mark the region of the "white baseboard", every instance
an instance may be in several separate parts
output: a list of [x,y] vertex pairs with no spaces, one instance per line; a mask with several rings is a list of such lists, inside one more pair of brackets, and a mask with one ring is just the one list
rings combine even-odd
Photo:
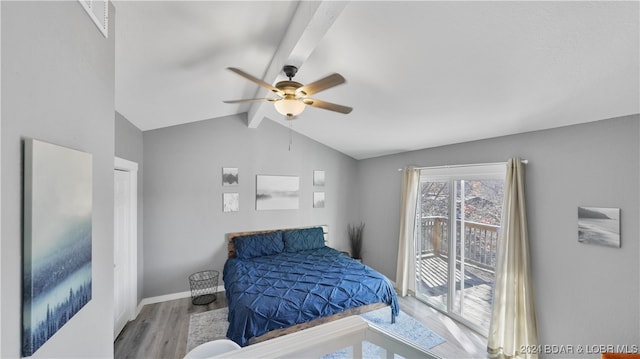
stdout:
[[[146,298],[143,298],[138,305],[136,309],[135,317],[137,317],[145,305],[159,303],[179,299],[186,298],[191,296],[191,291],[182,292],[164,295]],[[220,285],[216,288],[216,292],[225,292],[224,286]]]

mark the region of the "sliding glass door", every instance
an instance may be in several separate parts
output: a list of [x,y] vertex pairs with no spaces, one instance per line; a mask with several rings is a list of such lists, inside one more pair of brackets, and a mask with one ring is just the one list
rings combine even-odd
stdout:
[[463,167],[426,169],[421,172],[420,195],[417,211],[419,220],[415,238],[416,243],[416,297],[482,333],[487,334],[491,312],[497,244],[501,218],[505,169],[503,164]]

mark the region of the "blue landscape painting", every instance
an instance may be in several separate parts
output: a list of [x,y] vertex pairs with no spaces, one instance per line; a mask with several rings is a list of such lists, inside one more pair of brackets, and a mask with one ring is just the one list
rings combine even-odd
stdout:
[[28,138],[25,142],[24,173],[24,188],[23,293],[23,321],[22,348],[23,356],[31,356],[92,299],[92,158],[90,154]]

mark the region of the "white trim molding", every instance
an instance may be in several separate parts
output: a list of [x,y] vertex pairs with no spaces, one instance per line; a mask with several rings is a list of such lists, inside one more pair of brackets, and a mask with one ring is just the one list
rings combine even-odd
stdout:
[[[186,291],[184,292],[174,293],[170,294],[152,297],[145,298],[141,300],[137,307],[136,313],[136,317],[137,317],[145,305],[159,303],[178,299],[187,298],[191,296],[191,291]],[[218,285],[216,289],[217,296],[221,293],[225,292],[224,285]]]
[[130,279],[129,288],[132,288],[127,305],[127,309],[129,320],[135,319],[137,315],[136,309],[138,286],[138,267],[138,255],[137,251],[138,243],[138,206],[137,202],[138,194],[138,164],[134,162],[116,157],[114,159],[114,169],[129,172],[130,176],[130,192],[131,197],[130,226],[130,231],[129,236],[130,240],[128,249],[129,253],[129,272],[127,276]]

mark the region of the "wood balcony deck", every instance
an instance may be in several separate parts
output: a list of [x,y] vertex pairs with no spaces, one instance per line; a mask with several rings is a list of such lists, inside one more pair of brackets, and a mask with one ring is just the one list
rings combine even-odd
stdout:
[[[492,270],[468,263],[464,267],[464,296],[461,312],[460,307],[460,286],[462,275],[460,269],[459,260],[457,266],[455,273],[456,298],[454,298],[454,312],[460,314],[484,328],[488,330],[491,313],[493,294],[493,286],[495,274]],[[423,255],[419,263],[422,288],[415,288],[437,302],[446,303],[448,294],[448,256],[432,252]]]

